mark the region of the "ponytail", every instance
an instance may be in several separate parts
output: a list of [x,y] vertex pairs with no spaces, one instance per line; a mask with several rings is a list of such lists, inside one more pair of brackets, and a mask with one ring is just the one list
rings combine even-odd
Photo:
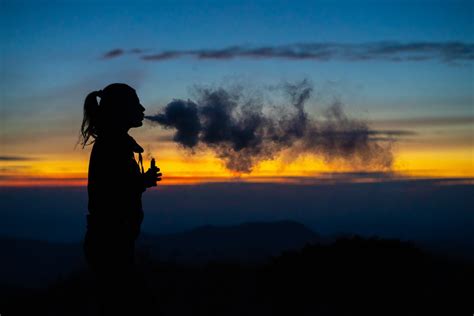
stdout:
[[97,101],[97,97],[101,97],[103,91],[99,90],[100,91],[94,91],[88,94],[84,102],[84,111],[80,134],[80,142],[83,148],[87,145],[92,144],[94,141],[89,142],[90,137],[95,138],[97,137],[99,114],[99,105]]

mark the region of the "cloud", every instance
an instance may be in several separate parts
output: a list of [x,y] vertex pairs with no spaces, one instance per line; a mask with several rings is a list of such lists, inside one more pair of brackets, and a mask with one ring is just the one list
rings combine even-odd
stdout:
[[272,88],[272,93],[283,92],[286,98],[287,105],[279,108],[266,106],[262,100],[250,97],[242,89],[206,88],[198,88],[196,101],[175,99],[154,115],[146,116],[148,120],[168,129],[175,130],[173,141],[192,152],[201,146],[213,151],[216,157],[223,161],[227,169],[239,173],[250,173],[256,165],[263,161],[273,160],[286,151],[291,151],[292,160],[301,155],[311,155],[321,158],[329,164],[347,165],[358,170],[386,170],[391,168],[393,159],[391,149],[391,143],[400,136],[414,135],[411,131],[399,130],[371,130],[366,122],[348,117],[343,110],[343,106],[336,102],[330,106],[322,117],[312,117],[305,111],[305,103],[310,99],[313,88],[307,79],[293,84],[287,83],[277,88]]
[[147,49],[134,48],[127,51],[126,51],[122,49],[114,49],[107,52],[101,57],[104,59],[111,59],[116,58],[125,54],[142,54],[147,52],[149,50]]
[[456,116],[434,117],[403,118],[391,119],[381,119],[373,122],[378,125],[388,127],[416,128],[419,127],[431,127],[454,126],[464,126],[462,125],[472,126],[474,123],[474,116],[467,115],[465,116]]
[[[385,41],[383,42],[357,43],[340,43],[332,42],[310,43],[299,43],[275,46],[243,46],[236,45],[218,49],[180,50],[167,50],[150,54],[141,54],[140,59],[147,61],[162,61],[184,57],[191,57],[201,60],[227,60],[236,58],[259,59],[313,60],[322,62],[335,60],[356,62],[361,61],[378,60],[394,62],[410,61],[415,62],[435,60],[448,63],[474,60],[474,43],[456,42],[397,42]],[[109,58],[118,57],[125,52],[120,49],[115,49],[106,53],[104,57]]]
[[0,156],[0,161],[28,161],[33,159],[31,157],[19,156]]
[[104,59],[110,59],[115,58],[124,54],[125,53],[124,50],[120,49],[114,49],[105,53],[103,56]]
[[189,100],[188,101],[180,100],[174,100],[167,105],[163,112],[151,117],[147,117],[152,121],[158,123],[166,128],[175,128],[176,130],[173,140],[186,147],[191,148],[197,145],[199,140],[198,138],[201,128],[201,124],[198,115],[198,109],[196,104]]
[[143,49],[135,48],[133,50],[132,48],[129,52],[133,54],[139,54],[143,53],[147,51],[147,49]]
[[373,135],[390,136],[413,136],[417,134],[416,132],[408,130],[374,130],[369,133]]

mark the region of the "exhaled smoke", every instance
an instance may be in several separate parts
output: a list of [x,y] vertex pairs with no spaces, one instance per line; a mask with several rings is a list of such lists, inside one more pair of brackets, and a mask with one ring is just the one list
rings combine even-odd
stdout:
[[336,103],[327,109],[326,115],[319,119],[310,117],[305,110],[305,103],[311,97],[312,88],[306,79],[296,84],[285,84],[282,89],[290,101],[290,106],[283,107],[278,111],[265,112],[264,107],[258,100],[244,99],[242,93],[231,92],[225,89],[199,89],[197,101],[174,100],[164,107],[160,113],[145,118],[167,128],[176,129],[173,140],[191,151],[200,145],[211,149],[218,158],[222,159],[229,170],[240,173],[250,173],[255,165],[262,161],[275,159],[284,150],[290,150],[293,156],[308,154],[320,157],[329,163],[335,162],[348,164],[356,169],[389,169],[392,163],[392,155],[389,142],[384,141],[383,136],[391,138],[392,134],[370,130],[365,122],[347,117],[340,104]]
[[177,142],[188,148],[192,148],[198,144],[199,140],[199,134],[201,130],[201,125],[198,113],[198,106],[190,100],[186,101],[182,100],[174,100],[167,105],[162,113],[146,118],[158,123],[167,128],[175,128],[176,132],[173,139]]

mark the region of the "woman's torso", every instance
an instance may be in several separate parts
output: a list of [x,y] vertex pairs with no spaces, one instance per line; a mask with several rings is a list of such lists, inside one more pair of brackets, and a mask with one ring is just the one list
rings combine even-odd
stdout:
[[143,218],[143,214],[141,196],[144,190],[142,174],[138,165],[134,157],[134,151],[144,151],[128,134],[118,137],[98,137],[93,146],[89,163],[88,190],[89,199],[88,206],[89,213],[88,218],[88,229],[98,229],[115,228],[121,230],[137,230]]

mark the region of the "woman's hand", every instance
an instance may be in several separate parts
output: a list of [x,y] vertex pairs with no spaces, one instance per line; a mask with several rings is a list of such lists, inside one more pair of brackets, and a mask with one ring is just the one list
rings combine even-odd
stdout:
[[145,188],[154,187],[152,186],[157,186],[157,182],[160,181],[161,181],[162,173],[159,173],[160,169],[152,164],[152,166],[145,172],[144,176],[144,180]]

